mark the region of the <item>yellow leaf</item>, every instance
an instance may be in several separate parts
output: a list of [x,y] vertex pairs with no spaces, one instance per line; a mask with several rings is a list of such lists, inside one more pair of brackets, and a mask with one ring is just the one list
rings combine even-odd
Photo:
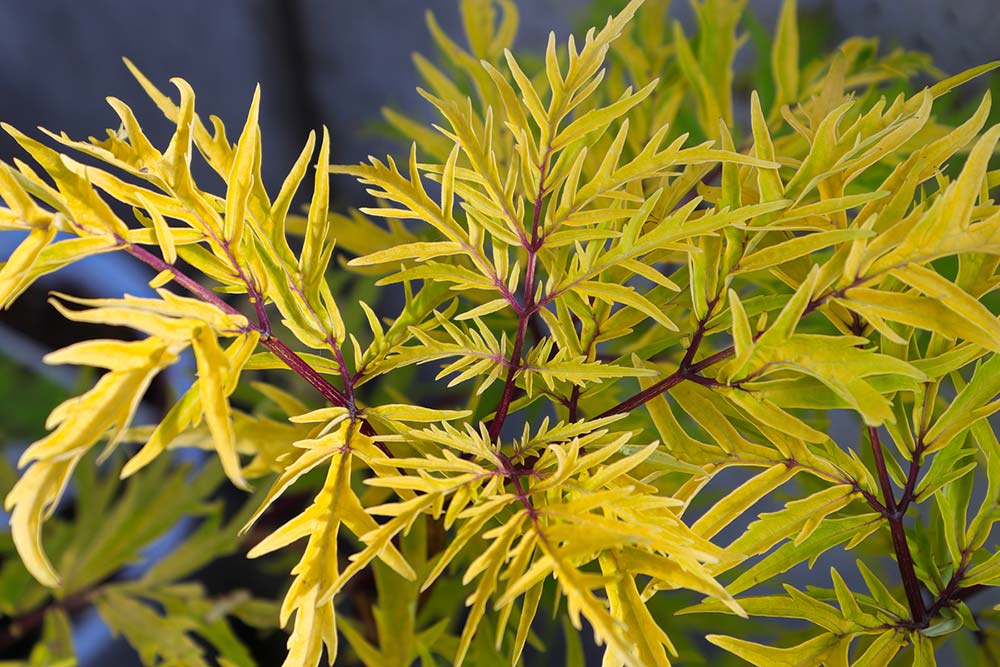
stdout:
[[457,321],[462,321],[480,318],[488,314],[509,308],[511,304],[509,300],[505,298],[499,298],[487,302],[468,311],[456,315],[454,319]]
[[[295,443],[296,447],[304,451],[295,460],[288,463],[282,473],[275,481],[257,509],[240,531],[245,534],[274,501],[290,486],[304,474],[326,461],[338,455],[346,444],[351,425],[346,419],[338,429],[317,439]],[[263,540],[252,548],[247,557],[256,558],[288,544],[282,536],[284,532],[278,531]]]
[[[599,558],[602,571],[612,578],[612,583],[606,587],[610,605],[611,615],[620,620],[627,629],[627,636],[632,640],[642,667],[670,667],[667,651],[676,655],[676,650],[666,634],[655,621],[639,593],[634,577],[623,569],[623,564],[616,555],[611,554]],[[614,654],[609,651],[609,658]],[[604,664],[609,665],[607,658]]]
[[164,260],[169,264],[174,264],[177,259],[177,253],[173,234],[160,210],[150,203],[148,199],[144,198],[141,192],[137,192],[137,197],[149,214],[152,221],[156,241],[162,250]]
[[535,88],[528,77],[523,71],[510,51],[505,49],[504,54],[508,66],[522,96],[522,100],[529,111],[538,127],[542,130],[544,140],[550,139],[549,131],[548,115]]
[[617,119],[647,98],[652,92],[658,83],[659,79],[655,79],[634,93],[629,86],[617,101],[603,108],[589,110],[576,119],[556,135],[551,144],[552,150],[558,150],[594,131],[603,131]]
[[796,0],[784,0],[779,17],[771,55],[771,65],[776,87],[775,101],[771,116],[777,117],[777,110],[783,105],[795,102],[798,98],[800,65],[799,60],[799,38]]
[[648,316],[662,326],[672,331],[678,331],[677,325],[658,308],[644,296],[628,286],[610,282],[584,281],[571,288],[576,292],[589,296],[595,297],[609,304],[620,303],[635,309]]
[[[175,78],[170,81],[181,91],[181,103],[179,107],[150,82],[129,59],[124,58],[124,63],[151,99],[166,117],[177,124],[177,133],[180,137],[176,151],[167,150],[161,172],[165,177],[172,178],[178,175],[184,176],[186,169],[177,161],[178,157],[190,158],[190,144],[192,139],[213,170],[225,179],[228,175],[233,150],[218,119],[212,118],[216,133],[214,137],[210,134],[194,111],[194,95],[186,81]],[[176,144],[171,141],[171,148]]]
[[39,143],[5,123],[0,123],[3,128],[47,171],[54,181],[62,200],[57,206],[58,210],[73,220],[74,225],[79,228],[86,234],[123,237],[129,228],[114,212],[107,202],[103,200],[92,184],[89,176],[98,169],[86,166]]
[[299,263],[299,271],[302,277],[303,287],[307,294],[313,291],[324,274],[329,255],[325,246],[328,234],[329,224],[328,216],[329,208],[329,163],[330,141],[328,130],[324,127],[319,154],[317,158],[313,197],[309,209],[308,222]]
[[42,360],[48,364],[62,364],[85,365],[117,371],[133,370],[147,367],[163,350],[163,342],[154,338],[148,338],[141,341],[125,341],[106,339],[95,339],[76,343],[45,355]]
[[[774,161],[776,156],[774,147],[760,103],[759,96],[755,90],[751,94],[751,123],[754,142],[754,155],[761,160]],[[774,168],[758,168],[757,173],[757,184],[763,201],[778,201],[784,197],[784,187],[776,165]]]
[[472,412],[468,410],[445,410],[425,408],[419,406],[404,404],[385,404],[366,409],[365,413],[382,419],[407,422],[434,422],[455,420],[469,416]]
[[[982,333],[978,339],[993,341],[993,345],[985,347],[1000,352],[1000,323],[995,315],[983,304],[960,287],[932,269],[915,264],[911,264],[892,271],[891,275],[922,292],[927,296],[939,300],[944,306],[953,311],[970,326],[980,329]],[[971,339],[968,335],[964,337]]]
[[410,259],[415,259],[419,261],[442,256],[448,256],[462,253],[463,249],[460,244],[449,241],[441,241],[437,242],[418,242],[400,245],[369,254],[365,256],[352,259],[348,264],[352,266],[367,266],[385,263],[395,263]]
[[[142,449],[126,462],[120,474],[123,479],[133,474],[147,465],[164,451],[185,430],[198,424],[203,414],[201,399],[201,383],[196,380],[180,400],[175,403],[153,430]],[[241,336],[229,346],[225,353],[228,360],[229,375],[224,387],[226,397],[234,391],[241,371],[245,366],[259,338],[258,332],[252,332],[246,335]]]
[[283,665],[287,667],[317,667],[325,645],[329,664],[333,665],[337,654],[337,640],[336,619],[332,600],[321,601],[322,591],[326,583],[337,576],[337,537],[339,521],[337,514],[338,499],[345,493],[350,493],[350,455],[340,455],[331,465],[323,488],[302,519],[307,515],[318,525],[315,530],[308,530],[310,537],[305,552],[295,569],[296,575],[282,605],[280,619],[281,625],[286,625],[294,612],[295,622],[287,643],[288,653]]
[[113,445],[128,425],[148,385],[159,370],[175,361],[176,357],[161,340],[151,338],[134,344],[139,351],[148,351],[146,363],[135,367],[112,371],[102,376],[90,391],[81,396],[69,399],[52,410],[46,425],[54,431],[29,446],[22,455],[19,462],[22,466],[32,461],[80,455],[114,428],[108,445]]
[[736,655],[757,667],[812,667],[826,663],[835,651],[845,649],[844,643],[849,643],[851,636],[842,638],[830,633],[825,633],[798,645],[788,648],[773,648],[745,640],[718,635],[707,635],[706,640]]
[[249,490],[249,485],[243,477],[239,457],[235,445],[235,437],[226,386],[230,372],[230,361],[218,344],[215,333],[206,327],[200,327],[195,332],[192,344],[196,359],[202,408],[224,471],[233,484],[239,488]]
[[711,507],[691,527],[692,531],[704,538],[711,538],[728,525],[756,502],[793,477],[799,470],[778,463],[745,482]]
[[56,586],[58,580],[41,547],[41,525],[43,517],[52,513],[76,463],[100,438],[107,438],[109,451],[124,434],[152,378],[165,366],[176,361],[176,356],[161,339],[151,338],[142,341],[123,343],[100,341],[78,344],[52,354],[46,359],[51,363],[96,363],[113,369],[100,378],[93,388],[81,396],[66,400],[52,411],[47,426],[55,430],[34,443],[22,454],[19,465],[33,463],[16,484],[6,499],[6,508],[12,509],[11,524],[15,544],[30,571],[45,585]]
[[736,274],[760,270],[793,261],[801,257],[810,255],[822,249],[862,238],[871,237],[875,235],[874,231],[862,229],[845,229],[818,232],[796,237],[767,247],[752,253],[740,260],[734,272]]
[[[848,485],[836,485],[815,493],[810,496],[789,502],[784,509],[776,512],[761,514],[756,522],[751,523],[743,534],[726,548],[730,554],[740,554],[745,558],[765,552],[783,539],[797,533],[800,540],[811,533],[822,519],[844,507],[861,495]],[[725,569],[731,565],[724,565],[721,569]]]
[[271,207],[269,215],[269,222],[272,246],[284,255],[291,255],[285,235],[286,221],[291,204],[297,190],[304,177],[315,146],[315,131],[310,131],[306,143],[293,166],[283,182],[280,190]]
[[246,215],[247,200],[254,182],[254,166],[259,157],[257,153],[260,141],[260,133],[258,125],[258,118],[260,99],[260,85],[255,90],[246,122],[242,133],[239,139],[227,180],[225,224],[223,232],[223,238],[232,253],[236,253],[241,239]]
[[52,513],[80,457],[75,457],[49,461],[40,461],[30,467],[21,477],[5,499],[5,509],[11,512],[10,521],[12,539],[22,561],[30,573],[44,586],[55,587],[59,585],[59,578],[43,550],[41,539],[42,518]]
[[32,229],[28,235],[17,247],[0,269],[0,307],[5,309],[10,307],[14,300],[30,283],[33,277],[31,273],[32,267],[36,266],[40,256],[44,250],[54,238],[57,231],[55,227],[37,227]]
[[981,327],[969,322],[956,312],[955,308],[960,306],[934,298],[921,296],[911,292],[905,293],[889,292],[866,288],[854,288],[847,291],[843,299],[837,299],[838,302],[865,317],[873,315],[879,318],[938,333],[951,340],[966,339],[993,351],[1000,351],[1000,340],[986,333]]

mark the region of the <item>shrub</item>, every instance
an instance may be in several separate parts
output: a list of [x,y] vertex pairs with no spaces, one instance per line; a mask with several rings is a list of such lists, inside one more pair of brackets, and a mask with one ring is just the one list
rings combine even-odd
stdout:
[[[912,95],[887,92],[930,68],[925,58],[901,50],[880,58],[873,40],[849,39],[835,53],[800,66],[795,3],[785,2],[758,94],[743,95],[732,74],[743,1],[695,2],[699,33],[666,28],[666,3],[634,0],[601,28],[559,47],[554,36],[534,68],[510,54],[518,13],[509,1],[464,0],[465,47],[429,23],[447,64],[416,58],[440,127],[391,111],[387,119],[414,142],[408,158],[330,167],[328,133],[310,137],[277,195],[262,186],[257,95],[235,145],[215,117],[207,126],[195,112],[193,90],[178,78],[176,103],[133,68],[139,82],[177,129],[165,151],[152,146],[127,105],[110,98],[123,129],[85,142],[48,132],[58,150],[6,126],[42,171],[19,161],[0,168],[0,224],[28,234],[0,271],[0,299],[7,306],[40,276],[88,256],[121,251],[154,268],[156,297],[82,298],[55,293],[51,304],[71,321],[131,327],[141,341],[89,340],[49,354],[46,362],[106,368],[91,390],[54,408],[46,435],[23,452],[23,472],[7,497],[13,541],[29,573],[56,593],[31,597],[46,619],[36,665],[66,657],[67,609],[90,601],[150,664],[207,664],[206,641],[230,664],[253,664],[225,618],[259,619],[265,602],[214,598],[186,580],[199,566],[239,547],[240,537],[296,486],[312,498],[251,546],[248,555],[295,554],[278,619],[290,632],[286,665],[311,666],[337,656],[339,634],[365,665],[511,664],[552,629],[533,619],[559,612],[577,629],[588,623],[608,665],[667,666],[675,637],[687,661],[708,641],[755,665],[884,665],[895,659],[930,665],[946,636],[969,657],[991,648],[967,642],[981,627],[966,600],[1000,581],[1000,558],[988,545],[1000,498],[1000,445],[987,417],[1000,406],[1000,330],[993,293],[1000,253],[1000,209],[990,197],[1000,173],[989,169],[1000,126],[988,127],[989,97],[955,127],[940,119],[938,99],[996,63],[944,79]],[[174,445],[210,448],[235,487],[271,486],[230,522],[204,504],[214,488],[213,466],[190,483],[161,456]],[[133,426],[135,409],[153,378],[191,352],[198,380],[156,424]],[[191,540],[136,580],[110,579],[149,539],[184,514],[209,513]],[[347,317],[343,276],[349,269],[371,277],[403,303],[390,318],[361,302],[363,318]],[[330,212],[329,173],[359,178],[376,202],[348,216]],[[826,586],[792,587],[786,572],[841,549],[856,549],[857,568],[835,561]],[[42,548],[42,527],[78,468],[76,520],[46,538],[61,556],[56,569]],[[687,615],[696,612],[805,620],[804,638],[777,623],[752,626],[769,644],[750,643],[747,621]],[[99,475],[89,452],[103,441],[105,458],[139,441],[120,467],[127,491]],[[194,150],[227,185],[218,195],[202,188],[191,173]],[[314,185],[306,216],[289,213],[306,176]],[[412,367],[443,361],[434,379]],[[750,522],[745,514],[788,501]],[[300,383],[267,372],[290,369]],[[346,261],[331,269],[337,243]],[[363,572],[375,578],[357,595]],[[247,399],[250,385],[267,401]]]

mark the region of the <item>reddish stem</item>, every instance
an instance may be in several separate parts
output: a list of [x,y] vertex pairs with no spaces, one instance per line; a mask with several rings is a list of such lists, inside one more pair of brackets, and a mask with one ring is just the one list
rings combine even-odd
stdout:
[[[687,379],[691,379],[698,375],[705,369],[732,357],[735,353],[735,347],[731,345],[697,362],[692,361],[707,331],[707,324],[716,301],[712,301],[708,313],[699,324],[692,337],[692,341],[685,353],[684,361],[675,373],[604,412],[601,417],[630,412]],[[847,286],[811,300],[803,311],[802,317],[809,315],[829,300],[841,297],[848,290],[864,281],[860,279]],[[759,332],[753,339],[759,338]]]
[[99,589],[91,588],[70,595],[60,600],[53,600],[23,615],[11,619],[4,627],[0,628],[0,654],[5,653],[8,649],[26,636],[35,631],[43,624],[48,613],[54,609],[61,609],[68,613],[75,611],[89,605]]
[[546,193],[544,184],[548,169],[549,152],[546,153],[539,168],[539,179],[538,190],[534,203],[531,238],[526,247],[528,255],[526,264],[522,307],[517,311],[517,326],[511,360],[500,400],[493,419],[490,423],[488,429],[490,440],[495,443],[499,437],[514,397],[517,376],[522,368],[524,345],[530,319],[535,309],[535,277],[538,253],[543,241],[539,235],[543,200]]
[[[248,322],[247,329],[261,333],[260,343],[285,363],[289,369],[296,373],[312,386],[331,404],[346,408],[356,415],[356,407],[352,396],[347,396],[323,377],[295,352],[270,332],[266,313],[262,313],[264,306],[264,301],[262,295],[254,294],[252,298],[260,320],[259,324]],[[119,242],[127,252],[158,272],[167,271],[171,273],[174,281],[200,299],[212,304],[230,315],[242,315],[240,311],[225,301],[218,295],[177,268],[143,248],[119,238]],[[375,432],[367,422],[362,422],[362,432],[369,437],[375,436]],[[342,355],[338,355],[337,363],[344,369]],[[350,382],[345,385],[350,389]]]
[[899,512],[905,512],[909,505],[916,500],[916,489],[920,467],[920,461],[926,447],[923,433],[921,433],[918,438],[913,451],[908,471],[906,483],[899,504]]
[[617,414],[628,413],[644,404],[663,393],[668,391],[682,382],[686,379],[686,369],[677,369],[673,374],[643,390],[601,414],[596,418],[599,419]]
[[891,536],[897,563],[913,621],[919,627],[925,627],[928,621],[928,615],[921,592],[912,557],[906,537],[903,521],[904,512],[899,509],[894,496],[881,442],[877,427],[867,427],[886,510],[884,516],[889,523]]
[[707,329],[707,325],[718,299],[717,297],[708,304],[707,313],[699,321],[696,329],[692,336],[691,341],[677,370],[669,376],[601,414],[598,418],[630,412],[663,393],[668,391],[685,380],[692,380],[703,384],[711,380],[698,375],[702,369],[729,356],[734,352],[734,348],[728,348],[719,353],[697,363],[693,361],[703,341]]
[[171,273],[175,282],[202,300],[212,304],[230,315],[243,315],[238,310],[226,302],[217,294],[185,274],[173,265],[169,264],[157,256],[138,245],[132,244],[120,237],[116,237],[118,242],[126,252],[149,266],[158,272],[167,271]]
[[331,403],[343,407],[348,407],[347,399],[341,391],[332,385],[284,343],[272,335],[266,338],[261,338],[261,344],[273,353],[293,371],[315,388]]
[[954,600],[964,601],[970,597],[989,588],[984,585],[975,585],[965,588],[961,588],[960,584],[969,566],[968,554],[963,553],[963,562],[950,579],[948,583],[934,602],[928,612],[924,627],[929,624],[929,620]]
[[579,401],[581,394],[581,387],[574,385],[567,403],[566,406],[568,410],[568,419],[571,424],[577,421],[579,416]]

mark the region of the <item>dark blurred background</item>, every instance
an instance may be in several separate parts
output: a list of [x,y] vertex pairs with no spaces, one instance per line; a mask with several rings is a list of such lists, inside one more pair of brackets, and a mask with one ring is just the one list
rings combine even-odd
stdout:
[[[262,128],[266,187],[275,191],[301,148],[309,131],[325,124],[332,130],[333,162],[352,162],[399,149],[381,121],[380,109],[388,105],[417,117],[432,118],[428,107],[414,91],[418,81],[409,56],[415,51],[433,56],[434,49],[425,26],[424,11],[431,8],[448,34],[461,35],[457,0],[169,0],[160,2],[109,0],[0,0],[0,119],[28,131],[39,125],[80,138],[117,128],[118,120],[103,99],[110,94],[130,103],[153,141],[163,146],[172,130],[121,63],[122,56],[132,59],[154,83],[167,91],[170,76],[187,78],[197,93],[199,112],[218,114],[234,134],[241,127],[256,82],[262,83]],[[881,36],[885,48],[900,46],[930,52],[946,74],[1000,57],[1000,2],[996,0],[800,0],[800,14],[812,22],[813,34],[831,47],[847,35]],[[24,299],[31,302],[0,318],[0,392],[19,392],[14,376],[22,366],[37,368],[41,353],[66,343],[67,329],[44,305],[44,299]],[[595,6],[610,9],[617,3],[605,0],[522,0],[518,49],[540,52],[551,28],[562,38],[595,14]],[[77,293],[110,295],[147,290],[143,271],[118,257],[86,262],[50,283]],[[138,662],[110,640],[96,619],[84,620],[76,637],[83,665],[127,667]],[[781,0],[750,0],[751,11],[763,26],[773,26]],[[362,205],[360,190],[342,181],[333,182],[336,207]],[[1,401],[0,425],[36,418]],[[22,154],[7,136],[0,137],[0,159],[7,161]],[[686,2],[676,0],[673,14],[689,25],[692,11]],[[0,234],[0,256],[5,257],[18,239]],[[182,374],[171,379],[177,390],[190,382]],[[52,404],[39,405],[39,424]],[[51,381],[65,384],[74,380],[55,374]]]
[[[449,34],[461,34],[456,0],[211,0],[170,0],[165,2],[106,0],[41,0],[34,2],[4,0],[0,37],[0,119],[26,130],[40,125],[78,137],[101,134],[119,122],[103,99],[110,94],[131,103],[153,137],[167,137],[170,129],[122,65],[121,57],[129,57],[159,86],[167,88],[170,76],[186,77],[197,93],[200,112],[217,114],[229,127],[241,127],[255,84],[261,82],[265,177],[270,188],[278,185],[303,144],[308,131],[326,123],[332,130],[334,162],[353,162],[394,147],[380,131],[380,109],[387,104],[417,115],[430,113],[414,90],[417,80],[409,57],[415,50],[430,55],[434,49],[425,27],[424,12],[430,8]],[[900,45],[933,53],[939,67],[949,73],[1000,57],[1000,4],[995,0],[800,0],[800,14],[818,13],[827,21],[830,45],[847,35],[879,35],[886,47]],[[522,18],[517,47],[540,52],[550,28],[563,37],[595,12],[588,0],[533,0],[519,3]],[[780,0],[750,0],[749,7],[763,25],[771,26],[780,6]],[[690,19],[689,3],[676,0],[672,12],[685,23]],[[0,156],[7,159],[17,151],[7,136],[0,140]],[[602,0],[599,5],[610,7],[617,3]]]

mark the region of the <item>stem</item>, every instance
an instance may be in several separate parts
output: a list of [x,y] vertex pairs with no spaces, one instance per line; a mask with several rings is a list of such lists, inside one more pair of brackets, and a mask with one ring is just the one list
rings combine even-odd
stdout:
[[961,564],[950,579],[946,586],[935,600],[927,614],[923,627],[929,624],[929,620],[953,600],[964,600],[990,587],[983,585],[976,585],[965,588],[960,587],[961,581],[970,564],[971,555],[963,550]]
[[[496,442],[509,411],[513,398],[516,385],[516,377],[522,366],[521,362],[528,319],[530,313],[523,309],[518,315],[518,321],[514,344],[511,354],[511,360],[501,397],[496,410],[494,418],[490,423],[488,431],[491,442]],[[529,282],[526,278],[526,286],[533,284],[533,271]],[[533,263],[529,257],[529,268],[533,270]]]
[[175,266],[167,263],[155,255],[140,246],[127,242],[122,237],[117,237],[118,242],[123,246],[126,252],[149,266],[158,272],[169,271],[173,276],[173,280],[181,286],[199,298],[217,307],[230,315],[243,315],[239,311],[209,289],[188,276]]
[[885,506],[890,514],[897,514],[898,510],[886,464],[883,450],[877,428],[873,426],[868,426],[867,428],[870,438],[881,490],[883,495]]
[[579,414],[579,401],[581,393],[580,387],[575,385],[571,391],[571,394],[567,405],[568,411],[568,421],[573,424],[577,421]]
[[539,181],[537,194],[534,203],[531,238],[526,247],[528,254],[526,264],[522,307],[517,311],[517,326],[514,344],[511,354],[511,359],[502,394],[493,418],[488,429],[490,440],[496,442],[499,436],[513,400],[516,387],[516,378],[523,365],[522,361],[525,339],[531,317],[535,309],[535,277],[538,254],[541,244],[539,233],[543,200],[546,193],[544,184],[547,174],[550,149],[545,154],[539,167]]
[[666,378],[629,398],[598,416],[597,419],[618,414],[627,413],[641,406],[659,395],[668,391],[686,379],[684,369],[679,369]]
[[522,475],[531,474],[532,470],[525,468],[519,468],[515,466],[509,457],[498,451],[497,454],[501,463],[500,473],[512,482],[514,489],[515,498],[520,502],[525,509],[530,519],[537,525],[538,518],[537,511],[534,507],[527,492],[526,492],[520,479]]
[[926,627],[929,618],[920,589],[920,584],[916,575],[913,561],[906,537],[903,522],[904,513],[896,504],[880,438],[876,427],[868,426],[868,430],[877,471],[886,509],[885,517],[889,523],[891,535],[897,563],[913,621],[919,627]]
[[[593,324],[583,349],[588,360],[594,360],[613,361],[613,359],[601,359],[601,355],[597,353],[596,346],[596,341],[601,333],[601,321],[599,315],[595,315],[592,319]],[[579,417],[579,402],[582,395],[582,388],[578,385],[573,385],[569,399],[565,406],[568,408],[568,419],[570,423],[576,422]],[[609,313],[611,307],[605,306]],[[581,320],[581,326],[585,326]]]
[[[875,427],[868,427],[874,457],[884,501],[884,505],[868,495],[864,495],[871,506],[877,509],[889,523],[897,563],[914,624],[918,627],[926,627],[930,618],[922,596],[912,557],[906,537],[903,519],[906,510],[913,500],[919,468],[919,462],[923,447],[922,438],[915,449],[903,495],[898,505],[892,490],[891,482],[878,432]],[[704,318],[700,321],[678,369],[668,377],[629,398],[603,413],[600,417],[629,412],[688,379],[705,385],[707,379],[699,375],[702,370],[731,357],[735,352],[735,346],[730,346],[698,362],[693,361],[706,333],[707,322],[711,315],[713,302]],[[931,609],[935,612],[959,592],[961,567]],[[837,298],[856,284],[848,286],[811,300],[803,312],[803,318],[833,298]]]
[[703,318],[699,322],[677,370],[666,378],[629,398],[601,414],[598,419],[617,414],[627,413],[651,400],[657,396],[668,391],[685,380],[692,380],[700,383],[709,380],[698,375],[701,370],[732,355],[736,349],[730,347],[697,363],[692,362],[705,337],[708,322],[717,303],[718,296],[709,302],[707,310]]
[[[931,618],[954,599],[960,599],[967,590],[970,594],[977,592],[974,587],[965,590],[960,587],[962,577],[968,565],[964,561],[929,609],[925,605],[905,531],[903,520],[906,511],[913,502],[920,468],[920,459],[925,449],[922,434],[915,446],[902,495],[898,503],[894,495],[884,453],[877,428],[868,427],[876,467],[884,504],[855,483],[855,487],[862,493],[868,503],[888,521],[898,568],[912,617],[912,625],[916,628],[927,628]],[[713,381],[700,375],[703,370],[735,355],[735,346],[731,345],[697,362],[693,360],[704,338],[714,302],[712,302],[705,317],[698,325],[678,369],[666,378],[629,398],[601,414],[598,418],[630,412],[688,379],[707,386]],[[810,314],[832,299],[840,298],[849,290],[871,280],[870,276],[866,278],[858,277],[848,285],[812,299],[803,311],[802,318]],[[860,319],[855,317],[852,328],[859,329]]]
[[261,344],[273,353],[291,369],[315,388],[331,403],[343,407],[348,407],[345,395],[338,389],[332,385],[284,343],[272,335],[268,338],[261,338]]
[[[926,430],[925,419],[921,418],[921,427],[911,457],[907,478],[899,506],[901,512],[905,512],[911,503],[915,501],[917,480],[920,468],[920,460],[926,448],[925,437]],[[924,412],[927,409],[925,403]]]
[[61,609],[67,612],[71,612],[89,605],[99,589],[93,588],[75,593],[60,600],[53,600],[35,609],[20,616],[12,618],[0,631],[0,655],[27,635],[38,629],[43,623],[48,612],[54,609]]
[[903,514],[915,499],[915,490],[920,467],[920,459],[923,453],[925,447],[921,438],[914,450],[910,464],[904,489],[899,502],[899,512]]
[[[735,355],[735,346],[731,345],[697,362],[692,361],[707,331],[707,324],[718,297],[709,304],[708,312],[700,323],[692,336],[692,341],[678,370],[672,375],[627,399],[614,407],[602,413],[601,417],[628,412],[639,407],[659,395],[669,390],[686,379],[692,379],[706,369]],[[866,280],[857,279],[849,285],[811,300],[803,311],[802,318],[810,314],[831,299],[839,298],[848,291]],[[754,337],[755,341],[762,334],[758,333]]]
[[[260,343],[285,363],[289,369],[296,373],[317,390],[329,403],[350,410],[353,418],[357,411],[350,382],[345,382],[345,388],[351,393],[347,396],[333,385],[314,369],[293,350],[271,333],[266,313],[262,313],[264,306],[262,295],[254,294],[252,298],[260,320],[259,324],[248,322],[247,329],[261,333]],[[146,264],[158,272],[167,271],[171,273],[175,282],[200,299],[212,304],[230,315],[243,315],[240,311],[225,301],[218,295],[188,276],[175,266],[170,264],[143,248],[119,238],[119,242],[129,254]],[[362,432],[370,437],[376,434],[368,422],[362,422]],[[344,375],[343,355],[338,355],[337,361]]]

